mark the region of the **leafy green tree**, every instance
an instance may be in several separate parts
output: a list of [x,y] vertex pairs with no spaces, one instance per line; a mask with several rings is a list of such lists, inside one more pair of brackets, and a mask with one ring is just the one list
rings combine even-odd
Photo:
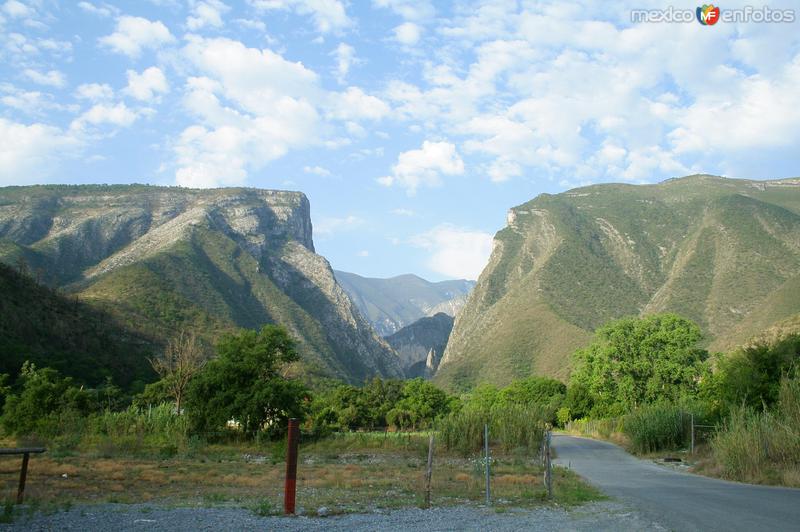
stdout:
[[718,356],[716,363],[716,371],[704,380],[701,392],[704,398],[710,401],[717,411],[724,414],[732,407],[743,405],[759,409],[763,407],[769,408],[776,404],[779,395],[781,379],[795,371],[800,363],[800,335],[793,335],[772,344],[763,343],[742,348],[727,356]]
[[551,378],[537,376],[533,376],[528,378],[515,381],[500,391],[497,398],[498,402],[502,404],[535,404],[544,405],[559,404],[563,399],[566,393],[566,384]]
[[70,411],[82,414],[87,414],[96,408],[92,395],[87,391],[73,385],[73,380],[69,377],[63,378],[56,370],[49,368],[37,369],[34,364],[26,361],[23,365],[17,382],[22,384],[19,394],[8,393],[3,410],[2,424],[6,432],[10,434],[22,435],[45,431],[48,423],[52,418],[62,413]]
[[708,352],[695,346],[702,336],[697,324],[674,314],[662,314],[638,318],[627,318],[612,322],[598,329],[595,339],[591,345],[576,352],[571,383],[586,387],[593,400],[592,414],[596,416],[620,415],[640,405],[662,400],[675,400],[695,395],[702,376],[707,373]]
[[415,413],[403,408],[397,407],[390,410],[387,414],[386,419],[389,424],[401,430],[405,430],[413,427],[416,421]]
[[576,382],[569,385],[563,406],[568,409],[570,420],[583,418],[589,415],[593,406],[593,401],[590,393],[587,387],[580,383]]
[[299,360],[294,341],[283,326],[266,325],[260,331],[246,330],[236,334],[225,335],[217,345],[217,357],[206,364],[190,382],[187,392],[186,402],[191,424],[196,432],[216,431],[224,428],[229,420],[237,421],[247,435],[252,436],[265,428],[273,432],[284,431],[289,417],[305,418],[310,393],[302,383],[284,378],[280,373],[282,366]]
[[380,379],[379,377],[375,377],[362,388],[363,400],[367,416],[366,423],[369,429],[387,426],[388,422],[387,418],[387,414],[403,397],[404,384],[403,381],[391,379],[387,380]]
[[420,378],[416,378],[406,382],[403,388],[403,398],[397,404],[396,409],[406,411],[410,414],[414,428],[429,426],[437,416],[448,414],[451,401],[445,392],[431,383]]
[[485,412],[489,412],[498,400],[499,390],[496,385],[485,383],[478,386],[469,394],[464,398],[463,407],[465,410]]
[[9,378],[8,374],[2,373],[4,374],[0,374],[0,411],[5,403],[5,398],[11,389],[8,384]]

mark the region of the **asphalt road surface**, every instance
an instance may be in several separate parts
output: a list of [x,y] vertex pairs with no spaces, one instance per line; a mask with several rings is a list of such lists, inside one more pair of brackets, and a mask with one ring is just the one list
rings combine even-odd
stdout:
[[558,458],[553,462],[570,468],[607,494],[628,504],[650,519],[668,529],[683,531],[800,531],[800,489],[760,486],[724,481],[672,470],[649,461],[635,458],[615,445],[600,441],[564,435],[553,435],[553,444]]

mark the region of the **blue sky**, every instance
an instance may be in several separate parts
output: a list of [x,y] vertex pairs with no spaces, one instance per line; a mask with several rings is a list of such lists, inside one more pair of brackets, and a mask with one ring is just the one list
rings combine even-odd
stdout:
[[[22,0],[0,0],[0,186],[39,183],[145,183],[199,187],[240,186],[302,190],[311,201],[317,249],[337,268],[379,278],[410,272],[432,279],[478,276],[490,253],[492,235],[505,224],[506,210],[543,192],[553,193],[590,183],[615,182],[646,183],[699,172],[746,178],[794,177],[800,174],[800,28],[794,23],[631,23],[631,9],[662,7],[660,2],[516,2],[512,1],[438,2],[398,0],[149,0],[125,2]],[[790,1],[755,4],[756,8],[795,9]],[[723,11],[746,3],[726,2]]]

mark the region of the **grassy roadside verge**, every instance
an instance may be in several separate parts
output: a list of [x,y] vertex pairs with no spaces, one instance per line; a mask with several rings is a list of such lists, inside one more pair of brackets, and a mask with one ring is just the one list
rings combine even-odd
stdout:
[[[34,510],[51,510],[89,503],[151,503],[162,506],[223,506],[248,508],[263,516],[281,511],[284,465],[283,459],[284,447],[280,444],[210,445],[192,453],[163,458],[158,456],[130,455],[109,456],[90,451],[59,456],[45,454],[31,459],[25,503]],[[427,436],[423,434],[352,433],[301,445],[297,497],[299,513],[314,516],[323,506],[329,514],[357,512],[419,506],[422,502]],[[532,507],[546,503],[542,469],[529,453],[499,453],[493,456],[492,494],[495,507]],[[449,454],[437,447],[435,456],[432,485],[432,506],[444,506],[483,503],[482,463],[478,457]],[[554,474],[554,504],[573,505],[603,498],[601,494],[569,471],[557,467]],[[4,500],[13,497],[19,466],[18,460],[0,460],[0,483]]]

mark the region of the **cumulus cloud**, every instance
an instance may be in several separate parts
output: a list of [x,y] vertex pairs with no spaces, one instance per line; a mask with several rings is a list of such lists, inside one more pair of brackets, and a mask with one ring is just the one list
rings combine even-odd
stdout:
[[16,0],[7,0],[2,7],[2,13],[12,18],[27,18],[32,16],[36,13],[34,10],[25,4]]
[[100,38],[98,42],[114,51],[132,57],[138,57],[144,49],[157,49],[164,45],[176,41],[168,29],[161,21],[151,21],[145,18],[125,15],[117,18],[115,31],[111,34]]
[[88,84],[82,84],[78,86],[75,92],[75,97],[79,99],[83,99],[95,102],[109,100],[113,98],[114,92],[112,88],[107,84],[90,83]]
[[327,177],[331,175],[331,172],[327,169],[323,167],[319,166],[304,166],[303,170],[304,172],[322,177]]
[[115,104],[105,103],[99,103],[94,105],[73,121],[70,126],[70,130],[78,134],[87,133],[87,126],[105,126],[128,127],[136,121],[139,115],[133,110],[126,106],[123,102]]
[[432,19],[436,12],[434,6],[429,0],[374,0],[376,6],[389,9],[406,20],[411,20],[418,21]]
[[310,145],[318,141],[320,116],[312,102],[321,99],[316,74],[299,63],[288,61],[272,50],[249,48],[240,42],[227,39],[206,39],[191,36],[181,54],[200,74],[187,81],[183,105],[198,122],[183,131],[176,144],[177,163],[176,180],[180,185],[204,187],[244,183],[250,170],[259,169],[269,162],[286,154],[290,148]]
[[394,28],[395,39],[402,44],[407,45],[414,45],[420,40],[422,29],[419,25],[411,22],[406,22]]
[[80,147],[80,141],[74,136],[56,127],[41,123],[25,124],[16,122],[0,117],[0,185],[16,185],[34,183],[48,176],[56,167],[61,158],[75,153]]
[[389,113],[391,107],[379,98],[365,93],[359,87],[349,87],[346,91],[339,93],[334,93],[330,95],[331,100],[330,109],[328,116],[342,120],[357,120],[361,119],[374,120],[380,119]]
[[165,75],[162,70],[157,67],[150,67],[140,73],[133,70],[128,70],[127,73],[128,84],[124,91],[127,94],[140,101],[149,101],[153,100],[162,94],[169,92],[169,86]]
[[36,84],[60,88],[66,85],[66,81],[64,75],[60,71],[54,70],[50,70],[47,72],[43,73],[33,69],[27,69],[23,71],[23,75]]
[[378,179],[379,183],[385,186],[391,186],[395,185],[405,188],[409,195],[414,195],[419,187],[423,186],[430,187],[441,185],[441,175],[458,175],[464,173],[464,164],[453,144],[448,142],[440,142],[424,141],[420,149],[403,152],[398,156],[398,161],[392,168],[392,174]]
[[347,15],[344,4],[339,0],[248,0],[253,7],[261,11],[284,10],[289,10],[301,15],[312,16],[319,32],[324,33],[343,30],[353,24]]
[[337,78],[340,84],[344,84],[351,67],[355,61],[355,49],[351,46],[345,43],[340,43],[337,47],[334,53],[336,60],[336,66]]
[[364,225],[365,220],[355,215],[348,215],[344,217],[324,217],[314,223],[314,231],[317,235],[324,236],[328,236],[336,233],[355,229]]
[[224,24],[221,16],[230,9],[227,5],[218,0],[192,1],[191,8],[191,13],[186,22],[187,28],[193,31],[196,31],[206,27],[221,28]]
[[452,278],[476,280],[487,263],[491,254],[493,238],[490,233],[468,229],[450,224],[441,224],[424,233],[414,236],[411,240],[411,245],[430,251],[430,255],[426,263],[427,267],[440,274]]
[[86,1],[78,1],[78,7],[84,11],[91,14],[102,17],[109,17],[113,15],[118,9],[112,7],[105,4],[101,5],[96,5],[90,2]]

